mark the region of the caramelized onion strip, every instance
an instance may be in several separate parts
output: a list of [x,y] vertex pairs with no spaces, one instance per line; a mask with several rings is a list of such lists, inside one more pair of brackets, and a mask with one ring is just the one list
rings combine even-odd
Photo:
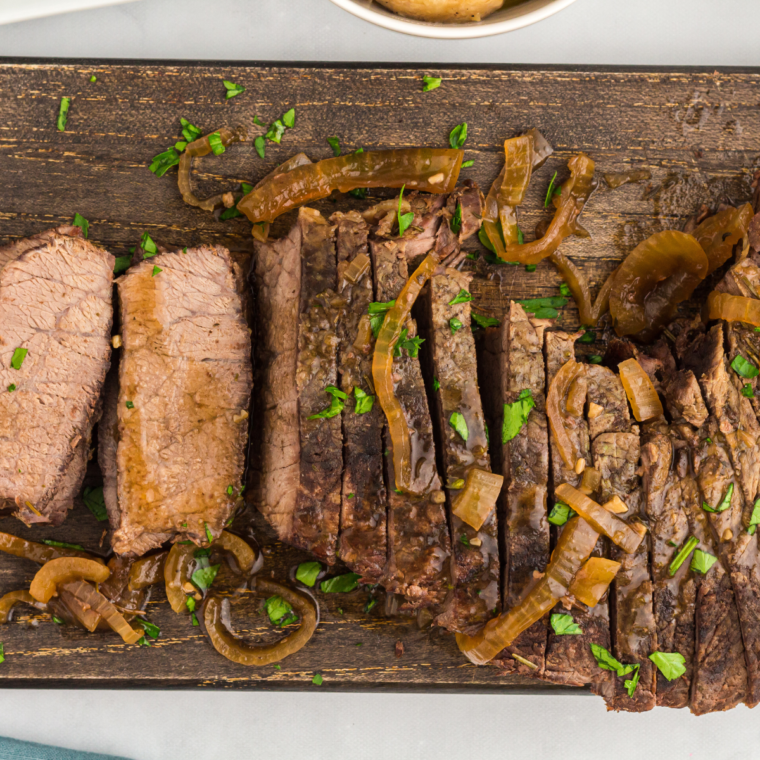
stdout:
[[726,262],[731,256],[734,247],[747,233],[754,214],[752,204],[748,203],[739,208],[730,207],[721,210],[713,216],[708,217],[697,226],[693,234],[707,256],[709,263],[708,274],[712,272]]
[[498,212],[503,238],[507,246],[517,244],[519,240],[519,233],[516,208],[522,204],[532,175],[534,151],[533,135],[525,134],[505,141],[504,145],[505,157],[505,167],[502,181],[497,194]]
[[604,595],[621,567],[621,563],[604,558],[595,557],[590,557],[577,573],[567,593],[589,607],[595,607]]
[[33,606],[38,609],[45,609],[45,605],[40,603],[26,590],[17,590],[5,594],[0,600],[0,624],[5,624],[9,621],[14,605],[18,603],[22,603]]
[[166,595],[172,609],[176,613],[189,613],[186,602],[188,594],[185,590],[185,585],[190,582],[191,570],[194,560],[194,552],[198,547],[193,544],[183,544],[175,543],[171,548],[164,564],[164,575]]
[[84,579],[100,583],[104,582],[110,576],[111,572],[108,567],[92,560],[75,557],[63,557],[48,561],[36,574],[30,586],[30,593],[37,601],[46,603],[55,595],[57,586],[74,580]]
[[463,521],[475,529],[479,530],[496,505],[504,480],[503,476],[473,467],[467,473],[464,487],[452,504],[452,512]]
[[28,559],[43,565],[51,560],[63,557],[79,557],[102,563],[100,559],[83,551],[37,543],[19,538],[10,534],[0,532],[0,550],[15,556]]
[[124,617],[109,600],[88,583],[81,580],[66,584],[66,590],[79,600],[82,604],[104,620],[115,632],[119,634],[126,644],[136,644],[144,634],[142,629],[137,630],[130,625]]
[[714,291],[709,294],[707,302],[709,320],[715,320],[720,319],[730,322],[736,321],[755,326],[760,326],[760,300],[721,292]]
[[248,573],[253,567],[256,557],[255,552],[249,544],[240,537],[227,531],[223,531],[220,536],[215,542],[214,546],[219,546],[231,554],[234,558],[238,567],[242,573]]
[[574,467],[578,457],[571,439],[564,426],[563,411],[569,390],[574,381],[585,372],[584,366],[571,359],[559,370],[550,385],[546,402],[547,416],[552,434],[563,462],[568,467]]
[[507,612],[489,621],[479,633],[472,635],[457,633],[456,638],[459,649],[475,664],[484,665],[511,643],[524,631],[549,612],[559,599],[566,595],[574,577],[593,550],[600,535],[583,519],[576,516],[566,524],[558,540],[545,573],[531,591],[516,605]]
[[661,401],[652,381],[636,359],[631,358],[622,362],[618,366],[621,381],[630,402],[635,419],[640,422],[663,416],[663,409]]
[[567,284],[576,303],[579,313],[579,320],[582,325],[589,327],[596,326],[601,316],[608,311],[612,286],[617,269],[610,274],[601,287],[595,301],[592,301],[589,283],[586,277],[569,258],[560,251],[554,251],[549,258],[557,268]]
[[143,557],[135,561],[130,570],[129,576],[128,585],[131,590],[140,590],[156,584],[164,580],[164,567],[170,551],[161,551],[161,552]]
[[566,483],[562,483],[554,489],[558,499],[569,506],[592,526],[599,533],[605,535],[625,552],[631,554],[635,552],[646,534],[646,527],[641,523],[629,524],[620,519],[577,489]]
[[204,620],[209,637],[215,649],[226,658],[239,664],[251,666],[260,666],[275,663],[298,651],[310,640],[317,626],[317,610],[311,598],[275,582],[260,578],[256,582],[256,591],[266,595],[278,595],[293,607],[300,620],[299,628],[276,643],[264,645],[254,646],[245,643],[234,635],[226,626],[223,619],[223,600],[214,596],[209,597],[205,605]]

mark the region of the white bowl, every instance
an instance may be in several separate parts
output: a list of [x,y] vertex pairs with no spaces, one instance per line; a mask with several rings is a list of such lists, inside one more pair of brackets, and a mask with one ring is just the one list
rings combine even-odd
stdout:
[[483,37],[512,31],[545,19],[572,4],[576,0],[529,0],[518,5],[497,11],[480,22],[458,23],[435,23],[413,20],[394,13],[386,9],[374,0],[332,0],[333,3],[361,19],[390,30],[417,36],[442,39],[463,39]]

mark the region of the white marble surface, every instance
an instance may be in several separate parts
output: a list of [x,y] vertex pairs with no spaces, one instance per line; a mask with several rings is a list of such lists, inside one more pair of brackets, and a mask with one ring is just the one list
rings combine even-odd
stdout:
[[[202,758],[213,760],[259,757],[320,758],[521,758],[653,758],[718,760],[760,758],[760,714],[741,709],[697,719],[684,712],[658,710],[646,715],[606,715],[601,699],[576,697],[333,694],[313,688],[306,693],[266,694],[223,692],[0,691],[0,734],[147,760]],[[748,0],[582,0],[549,21],[505,36],[475,41],[443,42],[410,38],[371,27],[322,0],[147,0],[0,27],[0,56],[42,56],[232,60],[634,64],[743,66],[760,64],[760,1]]]

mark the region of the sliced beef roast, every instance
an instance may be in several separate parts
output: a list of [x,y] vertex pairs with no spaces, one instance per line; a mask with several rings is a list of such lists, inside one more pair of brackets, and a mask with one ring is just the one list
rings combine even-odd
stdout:
[[346,301],[337,295],[337,260],[333,226],[313,209],[301,208],[297,225],[287,237],[274,243],[257,245],[258,323],[261,333],[261,388],[259,397],[264,433],[261,449],[252,456],[253,499],[282,540],[311,552],[331,565],[334,561],[340,518],[342,466],[341,398],[330,391],[340,392],[337,387],[337,323]]
[[433,412],[437,418],[447,490],[452,547],[450,588],[443,609],[434,622],[452,631],[471,633],[477,630],[500,609],[499,588],[499,559],[496,509],[492,511],[478,531],[451,512],[451,505],[460,493],[468,472],[473,467],[490,472],[488,438],[478,384],[477,365],[471,322],[469,295],[470,275],[448,267],[445,272],[432,277],[423,294],[423,316],[427,341],[420,353],[428,360],[429,374],[435,378]]
[[[403,410],[409,429],[414,432],[412,448],[412,470],[420,495],[396,493],[393,467],[392,444],[386,427],[385,433],[388,494],[388,560],[384,584],[387,591],[405,596],[405,608],[435,607],[443,602],[447,592],[449,563],[451,550],[444,495],[436,467],[434,435],[419,360],[415,350],[400,346],[400,355],[395,358],[393,366],[396,396]],[[372,241],[371,250],[378,302],[386,303],[396,299],[409,276],[403,241]],[[415,320],[408,319],[406,340],[411,341],[417,334]]]
[[[490,352],[497,356],[498,376],[485,380],[489,385],[494,382],[502,419],[508,417],[512,408],[519,408],[528,394],[533,403],[524,425],[514,437],[509,437],[513,431],[499,430],[497,443],[501,461],[501,471],[508,486],[502,493],[501,527],[506,554],[504,577],[504,606],[508,609],[517,605],[536,583],[545,570],[550,555],[550,535],[547,508],[549,449],[545,403],[545,377],[542,334],[531,322],[522,306],[513,301],[499,331],[492,335],[496,338]],[[545,668],[548,620],[544,617],[522,633],[497,659],[498,666],[508,671],[540,676]],[[535,671],[517,660],[514,655],[535,665]]]
[[[330,220],[337,225],[339,293],[346,303],[344,314],[339,323],[340,348],[339,355],[340,387],[348,395],[342,415],[344,443],[343,455],[344,467],[342,487],[339,550],[340,559],[368,583],[379,583],[386,563],[387,539],[386,509],[387,498],[383,472],[383,411],[375,398],[371,383],[374,339],[368,307],[374,300],[371,264],[368,253],[368,226],[359,213],[350,212],[346,214],[336,213]],[[382,320],[382,313],[374,318]]]
[[207,541],[207,532],[219,536],[241,493],[247,441],[248,413],[252,381],[250,332],[242,310],[243,277],[225,248],[203,246],[145,259],[117,280],[122,334],[116,422],[111,411],[102,429],[116,437],[116,466],[117,488],[103,488],[114,531],[112,546],[118,554],[138,555],[173,538],[188,538],[198,543]]
[[80,489],[90,452],[91,430],[100,413],[99,396],[108,370],[111,350],[113,255],[83,239],[79,228],[63,227],[0,248],[0,419],[2,423],[0,454],[0,504],[13,510],[22,522],[61,524]]

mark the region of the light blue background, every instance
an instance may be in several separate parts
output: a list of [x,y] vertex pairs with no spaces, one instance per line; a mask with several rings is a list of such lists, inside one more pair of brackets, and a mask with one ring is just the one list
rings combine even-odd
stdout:
[[[439,758],[506,759],[555,758],[565,760],[609,757],[618,760],[649,758],[718,760],[760,758],[760,712],[739,708],[730,713],[694,718],[686,712],[659,710],[643,715],[606,715],[602,700],[589,697],[329,694],[314,688],[305,693],[177,692],[0,691],[0,734],[75,748],[126,755],[141,760],[272,758]],[[553,63],[682,65],[760,65],[760,0],[580,0],[556,17],[512,34],[482,40],[443,42],[406,37],[374,28],[344,13],[326,0],[145,0],[136,3],[0,27],[0,55],[282,61],[354,61],[454,63]]]

